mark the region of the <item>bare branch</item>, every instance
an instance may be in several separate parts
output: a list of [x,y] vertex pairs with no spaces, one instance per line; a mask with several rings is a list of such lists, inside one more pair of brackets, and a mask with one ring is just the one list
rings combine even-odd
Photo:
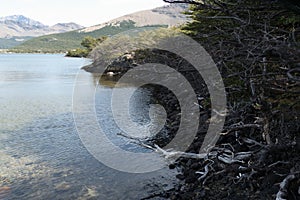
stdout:
[[291,74],[296,72],[300,73],[300,67],[298,67],[293,69],[292,69],[287,72],[287,76],[292,80],[295,81],[300,82],[300,78],[293,75]]
[[225,131],[227,132],[221,133],[219,134],[223,135],[226,135],[234,131],[236,131],[247,128],[258,128],[258,129],[262,127],[261,125],[257,124],[244,124],[242,125],[237,126],[233,127],[230,127],[229,130]]

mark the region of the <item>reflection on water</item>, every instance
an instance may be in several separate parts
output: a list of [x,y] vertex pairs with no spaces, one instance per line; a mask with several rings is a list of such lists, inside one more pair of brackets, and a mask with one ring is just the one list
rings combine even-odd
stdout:
[[115,76],[105,75],[103,73],[103,75],[95,73],[93,74],[92,75],[93,81],[95,86],[100,85],[104,86],[105,87],[113,88],[116,84],[117,80],[118,82],[119,76]]
[[[108,199],[139,199],[146,196],[151,192],[169,188],[172,179],[168,171],[164,169],[157,172],[145,174],[126,174],[106,167],[91,156],[82,144],[76,131],[72,115],[72,93],[74,81],[79,68],[89,63],[84,59],[74,59],[66,58],[61,55],[42,55],[20,54],[0,55],[0,168],[0,199]],[[102,121],[109,136],[115,143],[123,148],[135,151],[141,148],[129,143],[123,139],[118,138],[114,134],[119,131],[112,120],[109,108],[101,104],[110,104],[111,87],[114,80],[108,79],[100,81],[99,90],[96,94],[96,106],[97,114]],[[143,88],[136,92],[132,108],[133,118],[142,125],[148,123],[149,119],[147,112],[148,107],[149,92]],[[89,81],[95,84],[95,78],[91,75]]]
[[94,73],[96,74],[92,74],[94,85],[96,86],[98,85],[102,87],[112,88],[119,87],[123,88],[134,87],[134,83],[130,82],[124,82],[124,80],[116,86],[117,83],[121,77],[121,75],[107,75],[103,74],[103,75]]

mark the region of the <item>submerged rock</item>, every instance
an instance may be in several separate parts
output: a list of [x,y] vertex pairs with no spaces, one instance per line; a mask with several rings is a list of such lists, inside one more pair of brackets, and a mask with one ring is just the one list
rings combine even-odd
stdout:
[[1,187],[0,188],[0,199],[5,199],[5,198],[10,192],[10,190],[11,188],[7,186],[3,186]]

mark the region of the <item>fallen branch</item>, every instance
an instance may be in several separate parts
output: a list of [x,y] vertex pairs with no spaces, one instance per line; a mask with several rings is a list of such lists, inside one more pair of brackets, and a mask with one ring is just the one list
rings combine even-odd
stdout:
[[235,155],[232,151],[231,154],[231,155],[224,153],[218,156],[217,158],[221,161],[227,164],[240,163],[245,163],[244,159],[245,160],[248,159],[252,156],[253,152],[240,152],[236,154]]
[[131,136],[123,133],[117,133],[117,135],[118,135],[131,140],[135,142],[134,143],[146,148],[150,149],[154,151],[155,151],[157,150],[153,147],[144,143],[142,139],[134,137]]
[[261,125],[257,124],[242,124],[244,125],[235,126],[231,126],[231,128],[230,128],[225,132],[219,133],[222,135],[226,135],[234,131],[236,131],[247,128],[258,128],[258,129],[262,127]]
[[138,144],[139,145],[152,150],[159,153],[168,160],[175,160],[180,157],[198,159],[203,159],[203,158],[208,156],[209,155],[205,153],[199,154],[193,153],[189,153],[177,151],[168,151],[161,148],[157,145],[155,143],[154,147],[146,144],[139,138],[133,137],[123,133],[118,133],[117,135],[121,136],[134,141],[134,143]]
[[209,172],[209,165],[211,164],[207,164],[204,168],[204,170],[206,171],[202,172],[197,171],[196,174],[201,174],[203,175],[199,177],[198,180],[201,181],[199,180],[204,180],[207,176]]
[[190,153],[178,151],[173,151],[165,150],[158,146],[158,145],[154,144],[154,147],[146,144],[140,139],[122,133],[118,133],[118,135],[122,136],[128,139],[134,140],[135,143],[144,147],[152,150],[160,154],[166,159],[172,162],[173,162],[179,158],[202,159],[206,159],[210,157],[213,157],[227,164],[240,163],[244,163],[244,160],[248,159],[252,156],[253,152],[241,152],[234,154],[234,152],[228,149],[215,147],[213,150],[208,153]]
[[274,163],[269,165],[268,168],[274,167],[275,166],[279,164],[288,164],[291,162],[278,161]]
[[287,200],[286,195],[287,197],[288,187],[291,181],[295,179],[297,177],[294,175],[289,175],[280,183],[280,187],[279,191],[276,196],[276,200]]
[[256,145],[262,147],[266,147],[266,145],[260,143],[252,139],[248,138],[241,138],[242,141],[248,144],[251,144],[255,146]]
[[189,153],[177,151],[167,151],[161,148],[157,145],[155,145],[156,151],[157,152],[163,155],[166,159],[171,160],[175,160],[180,157],[187,158],[198,159],[202,159],[208,156],[210,154],[204,153],[199,154],[193,153]]

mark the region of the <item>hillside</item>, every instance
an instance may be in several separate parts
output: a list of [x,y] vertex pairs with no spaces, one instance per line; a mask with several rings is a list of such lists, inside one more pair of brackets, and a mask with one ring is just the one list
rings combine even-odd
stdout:
[[32,37],[28,36],[26,37],[18,37],[4,38],[0,38],[0,49],[8,49],[21,44],[26,41],[30,39],[32,39]]
[[70,49],[75,49],[81,47],[80,43],[84,37],[89,36],[95,37],[108,36],[114,35],[134,28],[145,29],[154,29],[160,27],[175,26],[186,22],[187,18],[181,13],[187,8],[183,6],[174,5],[170,5],[150,10],[141,11],[118,18],[102,24],[74,31],[58,34],[54,34],[38,37],[25,42],[15,48],[16,51],[35,52],[64,52]]
[[186,22],[187,20],[186,16],[181,13],[187,9],[187,7],[183,5],[170,5],[162,7],[161,7],[150,10],[146,10],[127,15],[120,17],[105,23],[85,28],[80,31],[85,32],[90,32],[103,28],[103,27],[112,25],[117,24],[122,21],[133,21],[137,27],[147,26],[160,25],[175,26]]
[[161,25],[149,26],[140,27],[136,27],[133,21],[123,21],[116,25],[110,25],[94,31],[88,32],[83,32],[73,31],[61,34],[53,34],[39,37],[31,39],[16,47],[12,50],[19,52],[65,52],[70,49],[75,49],[81,47],[81,42],[85,36],[89,36],[96,37],[105,36],[109,36],[117,34],[134,28],[145,29],[152,29],[165,26]]

